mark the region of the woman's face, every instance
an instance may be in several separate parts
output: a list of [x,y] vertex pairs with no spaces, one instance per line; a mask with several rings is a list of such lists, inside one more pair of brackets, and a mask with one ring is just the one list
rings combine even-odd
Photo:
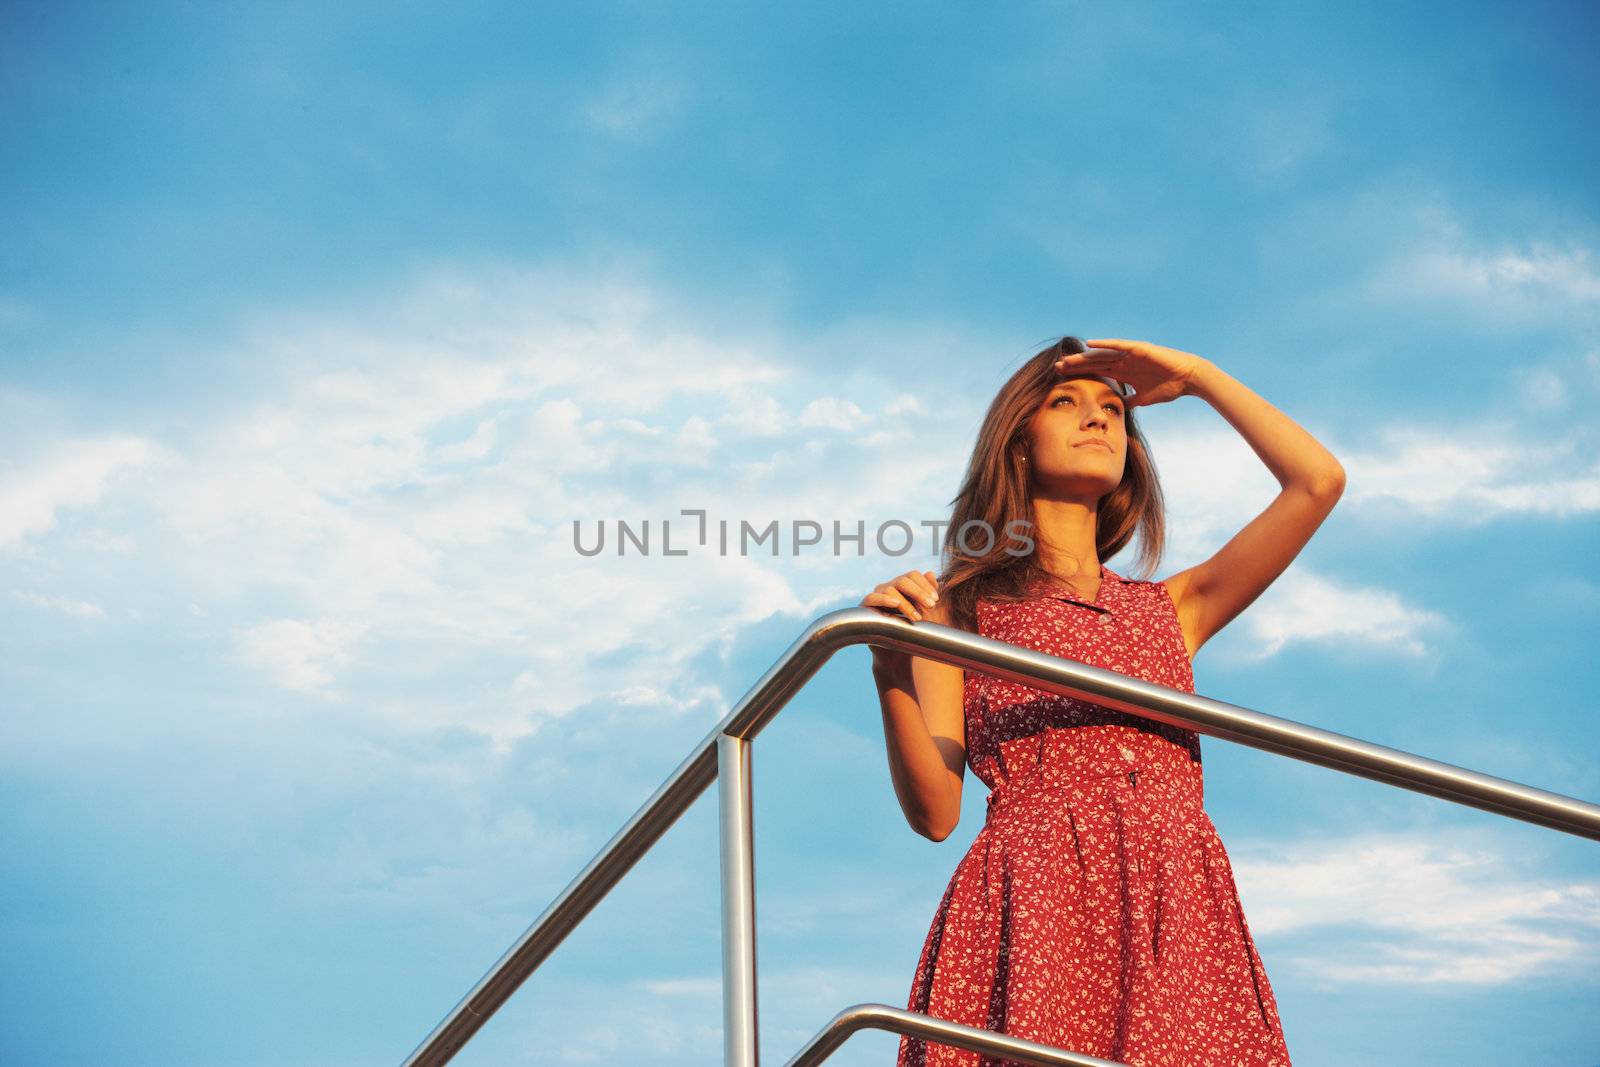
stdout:
[[1127,440],[1124,403],[1118,392],[1105,379],[1087,374],[1060,379],[1053,387],[1027,425],[1030,476],[1034,487],[1092,504],[1120,485],[1126,462]]

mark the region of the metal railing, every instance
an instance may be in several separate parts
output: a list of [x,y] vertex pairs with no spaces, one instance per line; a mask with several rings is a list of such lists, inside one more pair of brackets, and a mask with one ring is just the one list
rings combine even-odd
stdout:
[[[1059,695],[1082,699],[1161,722],[1595,840],[1600,840],[1600,806],[1036,651],[931,622],[913,623],[859,606],[822,615],[808,627],[406,1060],[405,1067],[433,1067],[447,1062],[707,788],[719,777],[725,1057],[726,1067],[754,1067],[757,1063],[757,997],[750,753],[752,741],[835,652],[864,643],[914,654]],[[879,1004],[860,1004],[842,1011],[791,1060],[788,1067],[820,1063],[859,1028],[877,1028],[1039,1065],[1103,1067],[1109,1062]]]

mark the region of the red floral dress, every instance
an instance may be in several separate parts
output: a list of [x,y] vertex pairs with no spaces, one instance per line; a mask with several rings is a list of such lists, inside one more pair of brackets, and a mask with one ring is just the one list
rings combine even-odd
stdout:
[[[990,790],[986,821],[953,874],[928,931],[909,997],[909,1010],[1139,1067],[1199,1067],[1290,1064],[1271,986],[1245,921],[1227,853],[1202,805],[1204,784],[1197,733],[968,671],[964,687],[967,760]],[[1021,602],[979,601],[980,634],[1193,693],[1193,675],[1175,608],[1163,583],[1128,580],[1103,567],[1098,599],[1085,601],[1045,584]],[[1008,1067],[1015,1062],[903,1036],[896,1067]]]

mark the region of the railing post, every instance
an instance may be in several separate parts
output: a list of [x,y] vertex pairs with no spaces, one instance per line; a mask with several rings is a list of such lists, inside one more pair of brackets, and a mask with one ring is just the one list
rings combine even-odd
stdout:
[[758,1027],[752,801],[750,770],[752,742],[723,732],[717,739],[720,822],[725,1067],[758,1067]]

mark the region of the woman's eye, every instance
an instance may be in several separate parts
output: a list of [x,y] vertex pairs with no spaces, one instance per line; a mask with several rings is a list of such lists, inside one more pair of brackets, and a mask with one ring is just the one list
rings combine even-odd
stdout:
[[[1074,398],[1069,394],[1064,394],[1054,399],[1051,403],[1052,408],[1064,402],[1075,402]],[[1122,413],[1122,408],[1118,405],[1114,403],[1108,403],[1103,406],[1120,416]]]

